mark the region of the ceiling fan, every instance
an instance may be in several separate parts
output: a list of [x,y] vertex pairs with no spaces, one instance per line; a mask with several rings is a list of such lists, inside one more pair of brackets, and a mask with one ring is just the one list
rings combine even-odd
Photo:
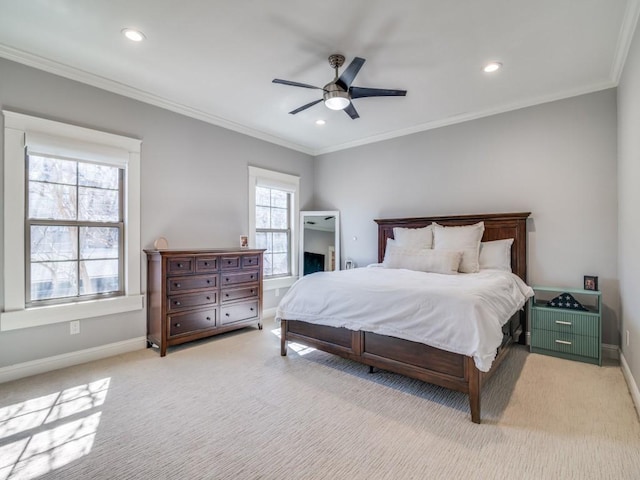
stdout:
[[359,115],[352,103],[353,99],[368,97],[395,96],[406,96],[407,90],[400,90],[369,88],[352,86],[352,82],[365,62],[365,59],[356,56],[353,60],[340,76],[338,76],[338,69],[344,64],[345,56],[338,54],[334,54],[329,56],[328,60],[331,67],[335,69],[335,78],[323,87],[318,87],[311,85],[277,78],[272,81],[274,83],[313,89],[318,89],[323,91],[323,98],[313,101],[294,110],[289,113],[294,115],[302,111],[323,101],[327,107],[333,110],[343,110],[353,119],[359,118]]

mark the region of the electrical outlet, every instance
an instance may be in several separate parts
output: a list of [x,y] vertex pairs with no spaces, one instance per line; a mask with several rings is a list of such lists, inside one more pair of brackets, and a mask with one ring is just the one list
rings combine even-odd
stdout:
[[626,342],[625,340],[626,346],[628,346],[630,345],[630,334],[629,330],[626,330]]
[[70,324],[70,334],[72,335],[79,334],[80,332],[80,324],[79,320],[75,320],[77,321],[71,321]]

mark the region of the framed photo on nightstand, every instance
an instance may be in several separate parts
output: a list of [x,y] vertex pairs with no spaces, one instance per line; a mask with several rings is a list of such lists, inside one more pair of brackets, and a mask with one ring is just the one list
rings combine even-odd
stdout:
[[598,277],[596,276],[584,276],[584,290],[587,290],[598,291]]

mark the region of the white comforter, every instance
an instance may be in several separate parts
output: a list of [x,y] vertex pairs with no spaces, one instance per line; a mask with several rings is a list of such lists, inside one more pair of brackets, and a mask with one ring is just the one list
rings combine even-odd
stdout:
[[501,328],[517,310],[521,309],[534,292],[520,278],[508,271],[486,270],[473,274],[446,275],[399,269],[375,268],[360,268],[333,272],[320,272],[305,276],[298,280],[283,297],[277,309],[276,319],[288,319],[350,329],[367,331],[422,343],[441,349],[473,357],[478,370],[489,371],[502,340]]

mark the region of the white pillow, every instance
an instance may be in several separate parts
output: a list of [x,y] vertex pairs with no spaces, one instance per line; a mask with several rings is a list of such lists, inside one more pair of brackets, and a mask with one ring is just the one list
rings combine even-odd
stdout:
[[411,248],[432,248],[433,240],[432,225],[421,228],[411,228],[395,227],[393,228],[394,238],[398,245]]
[[462,259],[458,270],[463,273],[475,273],[479,271],[479,253],[480,245],[484,229],[484,223],[480,222],[473,225],[465,226],[455,226],[445,227],[435,223],[433,228],[434,240],[434,249],[439,250],[445,250],[458,251],[462,252]]
[[486,242],[481,242],[479,256],[479,265],[480,269],[496,269],[512,272],[511,261],[511,249],[514,239],[510,238],[511,239],[498,240]]
[[446,274],[457,274],[460,261],[462,257],[462,252],[441,250],[437,251],[430,249],[409,248],[402,246],[398,246],[392,239],[388,239],[383,264],[384,268],[406,269],[427,272]]

